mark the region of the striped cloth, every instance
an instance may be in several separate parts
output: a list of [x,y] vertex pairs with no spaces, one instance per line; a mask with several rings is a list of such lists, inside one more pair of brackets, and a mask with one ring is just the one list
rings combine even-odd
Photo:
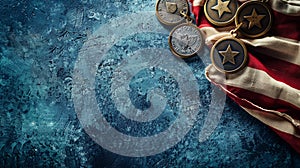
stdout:
[[[270,127],[274,131],[287,142],[300,154],[300,41],[300,7],[299,0],[270,0],[269,3],[274,14],[274,24],[270,32],[271,36],[255,39],[242,39],[247,46],[249,59],[249,62],[243,70],[230,74],[224,74],[218,71],[211,65],[206,68],[206,76],[208,80],[222,89],[231,98],[248,113]],[[228,31],[233,29],[235,25],[219,28],[214,27],[205,18],[202,6],[206,2],[203,0],[189,0],[192,4],[192,11],[196,18],[197,24],[202,31],[206,38],[206,44],[210,46],[219,39],[229,35]]]

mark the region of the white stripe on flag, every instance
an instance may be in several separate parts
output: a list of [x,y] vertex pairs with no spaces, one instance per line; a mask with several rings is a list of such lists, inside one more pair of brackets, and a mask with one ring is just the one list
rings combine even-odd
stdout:
[[[257,39],[242,39],[244,42],[251,46],[255,47],[255,50],[259,52],[274,58],[278,59],[291,63],[295,64],[300,66],[300,42],[291,39],[279,37],[275,37],[274,36],[270,37],[266,37]],[[202,31],[206,38],[206,44],[209,45],[213,44],[215,42],[221,38],[225,37],[230,35],[229,31],[235,28],[231,26],[227,26],[229,27],[224,27],[216,29],[217,28],[209,27],[203,27],[199,29]]]
[[243,41],[248,44],[255,47],[256,51],[277,59],[278,59],[295,64],[300,66],[300,42],[290,39],[280,37],[276,37],[272,36],[274,37],[268,37],[257,39],[244,39]]
[[218,71],[211,65],[206,68],[206,74],[208,78],[214,82],[231,86],[244,89],[267,96],[274,99],[279,99],[294,105],[300,109],[300,91],[282,82],[280,82],[274,79],[265,72],[261,70],[258,70],[253,68],[247,67],[242,71],[232,74],[226,74],[226,79],[222,78],[221,72]]

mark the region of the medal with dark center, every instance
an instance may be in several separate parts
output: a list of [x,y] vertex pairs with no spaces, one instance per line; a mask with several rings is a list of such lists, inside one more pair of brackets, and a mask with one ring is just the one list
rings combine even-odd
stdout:
[[189,11],[189,5],[187,1],[185,0],[157,0],[156,5],[156,15],[159,21],[167,25],[175,25],[181,23],[185,21],[185,18],[181,16],[181,11]]
[[239,30],[240,33],[244,36],[252,38],[260,37],[266,34],[270,29],[272,25],[273,17],[271,12],[269,8],[266,4],[265,2],[253,1],[249,1],[241,5],[237,11],[235,19],[235,24],[238,25],[242,23],[242,25]]
[[215,43],[212,48],[210,54],[211,59],[214,66],[217,70],[221,72],[230,73],[235,72],[240,70],[246,65],[248,58],[247,50],[246,47],[242,41],[236,38],[233,32],[235,32],[239,27],[236,30],[232,31],[231,36],[226,37],[222,38]]
[[234,21],[234,18],[238,7],[238,3],[237,0],[207,0],[204,6],[204,10],[206,18],[213,24],[217,26],[224,26],[228,25]]

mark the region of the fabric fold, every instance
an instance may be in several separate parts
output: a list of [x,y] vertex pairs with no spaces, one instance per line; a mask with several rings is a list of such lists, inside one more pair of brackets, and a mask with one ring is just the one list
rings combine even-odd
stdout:
[[[254,39],[245,38],[241,38],[247,47],[249,57],[247,66],[243,69],[234,73],[223,73],[218,71],[213,65],[209,65],[205,70],[206,77],[210,82],[219,87],[233,100],[248,113],[270,127],[274,131],[283,139],[288,143],[300,154],[300,41],[300,24],[298,23],[300,19],[300,5],[298,0],[270,0],[269,4],[272,9],[274,17],[274,22],[270,31],[266,36]],[[235,28],[234,24],[224,27],[216,27],[209,23],[204,15],[203,8],[204,0],[193,0],[193,13],[197,19],[197,23],[205,38],[205,43],[210,47],[218,40],[224,37],[232,35],[229,32]],[[246,0],[240,0],[240,4],[246,2]]]

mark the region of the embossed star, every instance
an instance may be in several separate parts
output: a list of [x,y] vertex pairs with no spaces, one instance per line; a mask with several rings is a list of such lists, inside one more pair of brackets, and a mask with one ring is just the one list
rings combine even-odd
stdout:
[[219,51],[219,55],[220,54],[224,57],[223,60],[223,65],[227,62],[229,62],[233,64],[235,64],[235,62],[234,57],[240,53],[236,51],[232,51],[230,44],[229,44],[226,50],[227,51]]
[[261,22],[261,18],[262,19],[267,15],[258,15],[255,8],[252,10],[252,14],[249,16],[245,16],[243,17],[249,21],[248,29],[251,29],[254,25],[258,27],[258,28],[262,28],[261,24],[260,20]]
[[232,11],[228,8],[228,4],[230,3],[230,0],[226,1],[223,2],[222,0],[218,0],[217,5],[214,6],[210,9],[217,10],[218,12],[219,18],[221,18],[224,12],[232,13],[230,12]]

